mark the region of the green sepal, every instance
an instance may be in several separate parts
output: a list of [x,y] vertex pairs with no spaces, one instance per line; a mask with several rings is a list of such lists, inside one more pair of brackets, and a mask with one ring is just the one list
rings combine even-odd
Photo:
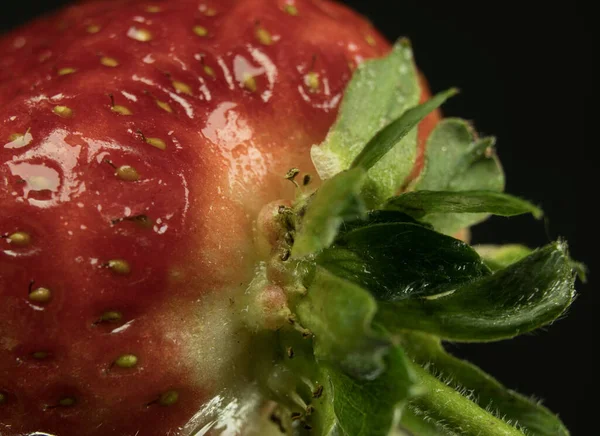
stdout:
[[510,338],[534,330],[555,320],[568,308],[574,297],[574,275],[571,261],[567,254],[567,248],[565,242],[556,242],[534,252],[520,261],[491,275],[457,286],[448,286],[446,291],[437,295],[423,298],[380,302],[376,320],[381,323],[388,329],[395,332],[406,329],[430,333],[445,339],[460,341],[490,341]]
[[482,408],[492,413],[506,422],[510,422],[526,434],[532,436],[567,436],[569,432],[557,416],[538,402],[506,388],[491,376],[469,362],[457,358],[447,353],[444,349],[439,338],[425,334],[413,332],[400,335],[402,345],[409,356],[421,365],[425,365],[428,371],[444,381],[448,385],[460,392],[470,393],[469,398]]
[[333,242],[343,221],[361,217],[367,212],[360,196],[360,191],[364,183],[366,175],[365,171],[359,167],[341,173],[329,180],[325,181],[319,190],[315,193],[308,206],[303,218],[292,249],[292,257],[297,258],[308,256],[315,253],[328,246]]
[[[476,252],[463,242],[448,236],[441,234],[421,225],[408,222],[394,222],[369,225],[341,233],[333,246],[319,254],[316,259],[318,264],[332,273],[355,283],[371,292],[377,300],[394,301],[441,293],[460,284],[491,274]],[[352,225],[358,226],[358,221]]]
[[371,210],[361,219],[354,220],[345,222],[341,225],[339,234],[343,235],[357,229],[379,224],[408,223],[419,225],[428,229],[432,229],[431,225],[419,221],[407,214],[402,212],[391,210]]
[[399,346],[393,346],[385,358],[385,365],[386,369],[378,378],[371,380],[357,380],[335,367],[326,366],[321,370],[326,381],[320,403],[316,405],[317,413],[314,418],[329,421],[315,424],[321,429],[326,428],[330,430],[319,434],[353,436],[389,436],[391,430],[396,428],[403,409],[409,400],[415,393],[415,376],[409,367],[410,363]]
[[507,194],[491,191],[426,191],[422,190],[406,193],[389,199],[384,206],[384,209],[400,211],[426,222],[429,215],[436,214],[461,214],[484,213],[507,217],[530,213],[537,219],[543,217],[543,212],[536,206],[524,200]]
[[587,283],[588,268],[587,265],[582,262],[581,262],[571,259],[571,265],[575,271],[580,281],[584,283]]
[[296,306],[296,312],[302,325],[310,330],[314,336],[314,353],[317,361],[335,365],[353,377],[365,379],[373,379],[383,372],[384,368],[383,358],[389,346],[389,341],[374,331],[371,324],[377,310],[377,303],[371,294],[358,286],[331,273],[323,268],[317,267],[306,295]]
[[507,267],[531,254],[533,250],[521,244],[508,244],[506,245],[477,245],[473,247],[483,259],[486,264],[494,272]]
[[400,117],[393,121],[374,135],[352,162],[350,168],[355,168],[360,167],[368,171],[377,164],[382,158],[429,114],[440,106],[449,98],[457,94],[458,89],[451,89],[438,94],[429,100],[415,107],[408,110]]
[[[506,267],[518,261],[532,253],[533,249],[520,244],[493,245],[482,244],[473,246],[473,247],[484,260],[484,261],[493,272]],[[588,270],[587,266],[583,263],[570,258],[570,263],[580,280],[584,283],[587,281],[587,274]]]
[[[321,179],[329,179],[344,170],[350,168],[352,162],[370,140],[385,126],[405,113],[408,109],[417,105],[421,95],[417,70],[413,60],[412,48],[407,40],[399,40],[389,54],[383,58],[368,60],[359,65],[345,91],[337,119],[323,142],[311,148],[311,157]],[[392,151],[375,165],[369,172],[366,189],[371,197],[383,200],[395,194],[413,168],[416,159],[417,133],[414,128],[407,136],[394,146]]]
[[[489,138],[477,139],[472,127],[464,120],[453,118],[441,120],[432,132],[427,142],[425,167],[419,178],[411,188],[417,191],[459,191],[482,190],[500,192],[504,191],[504,174],[494,150],[495,138]],[[490,215],[483,213],[463,214],[446,213],[429,215],[428,220],[438,231],[448,234],[454,234],[459,230],[485,220]]]

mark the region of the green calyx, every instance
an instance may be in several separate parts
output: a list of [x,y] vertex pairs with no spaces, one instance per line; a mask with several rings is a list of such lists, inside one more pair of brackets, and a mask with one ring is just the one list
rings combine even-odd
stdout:
[[[418,77],[411,47],[407,40],[400,40],[394,47],[390,55],[378,60],[365,62],[359,66],[345,92],[337,120],[322,144],[314,146],[311,151],[313,162],[321,178],[328,179],[356,164],[357,157],[362,154],[361,161],[365,163],[374,162],[365,158],[365,146],[371,139],[385,131],[383,128],[396,120],[418,104],[420,96]],[[417,131],[413,129],[406,133],[402,139],[386,137],[390,142],[396,142],[386,156],[376,162],[368,175],[368,179],[363,188],[368,204],[377,204],[395,193],[411,172],[416,158]]]
[[290,434],[369,436],[408,434],[418,436],[441,435],[569,435],[561,421],[542,405],[510,390],[473,365],[450,356],[440,341],[483,342],[507,339],[546,326],[564,314],[574,299],[576,274],[586,269],[569,257],[567,242],[560,240],[535,250],[516,244],[505,246],[473,246],[455,237],[456,233],[493,215],[505,217],[528,214],[538,219],[543,216],[541,209],[527,201],[504,193],[504,175],[494,148],[495,138],[479,138],[467,122],[454,118],[442,120],[428,138],[425,170],[406,187],[416,157],[416,127],[428,114],[457,92],[451,89],[418,106],[420,93],[409,43],[401,40],[387,58],[365,62],[357,71],[346,92],[337,121],[322,144],[313,146],[311,155],[324,184],[310,195],[302,194],[294,206],[280,209],[281,239],[276,243],[279,254],[264,267],[257,293],[268,287],[272,276],[286,298],[285,317],[265,343],[267,357],[256,364],[257,378],[265,396],[277,403],[270,418],[279,429]]

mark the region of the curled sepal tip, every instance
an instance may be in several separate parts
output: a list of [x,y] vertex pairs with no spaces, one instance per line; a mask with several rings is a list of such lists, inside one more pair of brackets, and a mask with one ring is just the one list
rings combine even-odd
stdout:
[[451,286],[439,294],[417,299],[407,299],[400,301],[382,301],[379,305],[378,318],[388,329],[395,330],[408,329],[430,333],[445,339],[460,341],[488,341],[506,339],[531,331],[554,321],[570,306],[575,294],[574,286],[575,276],[567,251],[566,243],[559,241],[538,250],[519,261],[491,275],[457,286]]

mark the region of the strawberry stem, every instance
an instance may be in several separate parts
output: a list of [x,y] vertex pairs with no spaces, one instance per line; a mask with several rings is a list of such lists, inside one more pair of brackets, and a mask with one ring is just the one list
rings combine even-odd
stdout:
[[410,430],[413,425],[410,421],[419,417],[425,421],[433,422],[442,435],[446,433],[453,434],[457,433],[466,436],[523,436],[522,432],[483,409],[462,394],[433,375],[419,365],[413,364],[412,368],[420,386],[424,389],[424,393],[414,398],[409,406],[413,413],[412,419],[404,423]]

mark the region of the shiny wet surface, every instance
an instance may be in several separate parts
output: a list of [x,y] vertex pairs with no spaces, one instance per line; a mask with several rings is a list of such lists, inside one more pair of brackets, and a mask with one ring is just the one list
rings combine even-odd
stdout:
[[[256,258],[252,242],[252,223],[261,206],[278,198],[293,198],[295,188],[282,177],[291,166],[315,175],[307,150],[322,140],[334,119],[344,87],[358,62],[385,52],[389,47],[367,23],[335,5],[316,1],[296,1],[297,15],[291,14],[283,1],[178,1],[156,3],[132,1],[117,9],[107,1],[80,6],[3,37],[0,41],[0,278],[0,389],[8,400],[0,408],[3,435],[38,430],[94,435],[111,433],[155,435],[175,434],[212,394],[220,375],[235,376],[234,363],[240,350],[234,312],[208,302],[206,295],[239,293],[250,280]],[[117,368],[112,363],[123,353],[134,353],[140,360],[134,368]],[[178,402],[166,408],[156,404],[159,396],[171,389],[179,392]],[[48,302],[33,302],[28,294],[41,286],[52,293]],[[14,246],[8,235],[23,231],[31,237],[27,246]],[[126,181],[118,170],[123,167],[133,168],[139,179]],[[102,318],[111,311],[122,315],[110,323]]]

